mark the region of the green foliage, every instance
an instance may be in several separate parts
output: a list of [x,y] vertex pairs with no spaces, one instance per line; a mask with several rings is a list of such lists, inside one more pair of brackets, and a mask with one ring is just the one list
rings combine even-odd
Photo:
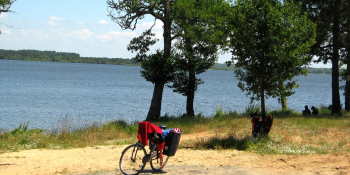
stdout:
[[233,65],[228,66],[227,64],[216,63],[209,69],[220,70],[228,70],[233,71],[235,68],[235,66]]
[[[134,38],[131,42],[131,47],[127,47],[133,51],[138,52],[137,56],[142,56],[138,60],[142,61],[144,71],[142,73],[146,80],[155,83],[155,87],[149,111],[146,120],[151,121],[157,120],[160,116],[162,97],[164,86],[171,78],[172,71],[170,70],[174,68],[172,66],[168,73],[168,68],[171,59],[172,47],[172,40],[175,39],[171,36],[172,24],[173,24],[172,11],[174,1],[170,0],[164,0],[160,1],[156,0],[141,0],[137,1],[123,0],[107,0],[107,3],[109,15],[107,15],[123,29],[128,29],[135,30],[138,20],[143,19],[147,14],[155,18],[154,24],[153,26],[143,33],[143,36]],[[162,57],[158,56],[158,53],[147,55],[149,48],[155,41],[151,39],[151,31],[155,23],[157,19],[163,22],[163,34],[164,46],[162,50]],[[158,62],[158,66],[154,64]],[[165,77],[161,77],[162,73]],[[157,77],[150,77],[154,75]],[[157,80],[159,77],[162,79]]]
[[230,8],[229,4],[225,1],[210,0],[208,1],[186,0],[179,0],[174,3],[173,17],[175,24],[172,31],[176,38],[175,46],[176,54],[174,54],[176,62],[176,70],[173,82],[169,87],[174,89],[174,92],[177,92],[185,96],[189,96],[197,90],[197,85],[204,83],[196,75],[204,72],[214,65],[218,57],[217,52],[220,47],[224,47],[226,43],[225,27],[223,27],[226,20],[227,14]]
[[244,151],[249,147],[248,145],[250,137],[238,138],[235,136],[231,134],[229,134],[225,136],[214,136],[208,139],[209,140],[202,139],[198,140],[195,144],[195,146],[201,149],[205,148],[206,149],[216,149],[220,150],[225,149],[234,149]]
[[301,115],[300,112],[296,112],[295,110],[286,110],[280,109],[282,110],[272,111],[268,114],[271,114],[274,118],[278,117],[276,118],[286,118],[293,117]]
[[118,130],[124,129],[124,128],[128,127],[128,123],[126,121],[122,120],[115,120],[117,121],[112,121],[105,124],[106,127],[110,127],[113,128],[113,127]]
[[21,135],[30,135],[36,133],[41,133],[45,131],[42,129],[32,129],[28,130],[28,128],[29,122],[24,122],[23,124],[22,122],[18,128],[16,128],[10,132],[9,136],[11,136],[15,137]]
[[26,50],[8,50],[0,49],[0,59],[15,60],[37,61],[52,62],[61,62],[80,63],[101,64],[125,65],[138,65],[134,59],[110,58],[102,58],[84,57],[80,57],[80,55],[75,53],[58,52],[52,51],[48,51]]
[[260,105],[256,104],[252,103],[254,104],[249,104],[245,109],[244,115],[249,116],[250,116],[250,114],[254,113],[258,113],[258,115],[261,111]]
[[[313,57],[317,58],[316,62],[321,62],[325,63],[332,62],[332,68],[332,113],[341,115],[341,109],[339,89],[339,67],[341,66],[340,62],[345,64],[349,64],[349,56],[348,54],[350,49],[349,45],[350,41],[349,32],[350,27],[349,18],[350,14],[349,9],[350,9],[350,5],[349,1],[345,0],[326,1],[308,0],[295,0],[295,2],[302,3],[303,10],[308,16],[308,18],[317,24],[316,31],[316,42],[312,45],[311,50],[309,54]],[[349,108],[349,100],[350,99],[346,98],[346,108]],[[350,88],[346,88],[346,93],[349,94]]]
[[16,0],[0,0],[0,14],[4,12],[12,12],[9,10],[11,6]]
[[308,67],[307,69],[308,73],[319,74],[332,74],[332,69],[330,68],[312,68]]
[[227,115],[226,112],[225,113],[221,107],[219,107],[216,111],[213,117],[216,118],[222,118],[226,116]]
[[28,132],[27,131],[27,127],[28,129],[29,122],[25,123],[21,123],[19,127],[14,129],[10,134],[12,136],[16,136],[20,134]]
[[174,76],[175,67],[174,66],[174,61],[172,57],[164,58],[163,57],[163,53],[157,49],[156,53],[148,55],[146,59],[143,59],[141,67],[142,67],[141,74],[146,80],[151,82],[154,83],[166,83],[172,80]]
[[[170,128],[178,127],[182,130],[182,134],[200,133],[204,132],[210,134],[214,133],[214,135],[202,137],[192,140],[183,140],[180,147],[189,147],[195,149],[214,149],[218,150],[229,149],[234,149],[256,153],[269,154],[305,154],[324,153],[350,151],[345,145],[349,144],[350,138],[348,134],[350,125],[349,113],[345,113],[344,117],[322,116],[312,117],[314,116],[304,117],[299,113],[292,111],[288,112],[284,111],[271,111],[275,120],[271,131],[268,136],[257,140],[251,137],[251,125],[250,118],[245,117],[241,114],[234,112],[223,114],[218,110],[219,117],[206,117],[199,115],[192,118],[177,116],[168,116],[161,117],[159,121],[152,124],[158,125],[162,124]],[[122,144],[129,144],[137,142],[138,120],[130,123],[122,120],[118,120],[108,122],[102,125],[90,124],[81,129],[68,132],[56,132],[50,131],[44,132],[40,129],[28,130],[28,123],[23,123],[17,128],[11,132],[0,131],[0,152],[15,151],[30,149],[65,149],[99,145]],[[327,137],[334,140],[328,141],[322,137],[326,135],[331,135],[334,133],[338,134],[334,137]],[[297,143],[293,138],[300,138],[304,142]]]
[[[235,64],[236,68],[235,73],[240,82],[238,86],[242,91],[247,91],[247,95],[250,95],[252,100],[262,100],[267,96],[274,97],[289,96],[295,92],[292,90],[296,85],[292,78],[297,75],[304,75],[308,72],[301,67],[310,62],[310,58],[306,55],[310,47],[314,43],[315,31],[315,25],[303,15],[300,14],[300,7],[288,2],[282,3],[276,0],[239,0],[233,7],[232,17],[229,23],[233,24],[230,39],[230,46],[233,57],[233,61],[236,60]],[[285,82],[284,87],[280,85]],[[264,104],[262,104],[261,108],[264,108]]]

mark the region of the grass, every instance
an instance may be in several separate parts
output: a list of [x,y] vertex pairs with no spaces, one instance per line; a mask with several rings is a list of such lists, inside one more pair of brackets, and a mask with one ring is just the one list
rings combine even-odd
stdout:
[[[294,154],[298,155],[307,154],[314,154],[350,152],[350,113],[344,112],[342,116],[331,116],[329,110],[325,108],[319,109],[319,116],[303,116],[298,112],[285,110],[275,111],[268,111],[274,118],[274,123],[270,133],[267,137],[257,140],[251,137],[251,125],[249,113],[257,108],[250,105],[242,115],[237,112],[225,112],[220,109],[211,117],[205,117],[200,114],[193,118],[187,118],[185,115],[181,116],[167,116],[161,117],[159,121],[153,123],[157,125],[163,124],[171,128],[177,127],[182,130],[183,138],[179,148],[204,149],[214,149],[218,150],[229,149],[234,149],[256,153],[269,154]],[[0,153],[17,151],[31,149],[66,149],[84,147],[95,147],[99,145],[115,145],[130,144],[137,141],[138,121],[128,123],[122,120],[111,121],[106,123],[101,123],[95,122],[82,125],[74,124],[67,115],[66,117],[59,121],[54,129],[47,131],[40,129],[28,129],[29,123],[22,123],[19,127],[12,131],[0,131]],[[201,136],[193,139],[186,139],[186,136],[191,134]]]

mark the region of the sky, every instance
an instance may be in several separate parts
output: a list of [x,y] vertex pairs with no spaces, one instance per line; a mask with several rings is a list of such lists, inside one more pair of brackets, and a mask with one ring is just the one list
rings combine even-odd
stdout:
[[[128,51],[127,46],[132,38],[139,36],[144,31],[150,28],[154,22],[154,18],[147,16],[143,20],[139,21],[135,30],[124,30],[107,16],[108,13],[106,0],[18,0],[12,5],[11,9],[15,13],[2,13],[0,16],[0,29],[2,33],[0,36],[0,49],[15,50],[30,49],[44,51],[71,52],[80,54],[80,56],[85,57],[125,58],[130,59],[136,55]],[[162,49],[162,23],[156,20],[156,24],[153,28],[153,31],[160,40],[151,50]],[[231,54],[227,53],[219,56],[218,62],[223,63],[231,58]],[[325,65],[321,63],[311,65],[311,67],[323,67],[330,68],[330,64]]]

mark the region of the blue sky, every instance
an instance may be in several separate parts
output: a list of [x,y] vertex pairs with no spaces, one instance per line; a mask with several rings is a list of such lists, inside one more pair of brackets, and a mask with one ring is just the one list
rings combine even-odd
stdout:
[[[153,18],[147,17],[143,20],[138,22],[137,28],[134,31],[130,30],[123,30],[114,22],[108,16],[107,5],[105,0],[17,0],[10,9],[16,13],[2,13],[0,16],[0,28],[3,34],[0,35],[0,49],[9,49],[14,50],[25,49],[46,50],[62,52],[71,52],[78,53],[84,57],[97,57],[120,58],[131,58],[136,54],[127,51],[126,47],[130,40],[139,35],[153,24]],[[162,22],[157,21],[156,26],[153,28],[157,38],[162,39]],[[218,62],[222,63],[230,59],[230,54],[220,55]],[[153,49],[162,48],[162,40],[160,40]],[[331,67],[331,65],[317,64],[311,67]]]

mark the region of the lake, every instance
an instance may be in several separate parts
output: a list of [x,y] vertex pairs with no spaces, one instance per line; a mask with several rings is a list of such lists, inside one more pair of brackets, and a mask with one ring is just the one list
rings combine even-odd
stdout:
[[[29,122],[29,128],[38,128],[49,129],[67,117],[73,121],[77,120],[90,122],[95,121],[101,122],[119,119],[130,121],[140,121],[146,118],[153,93],[153,84],[146,81],[140,74],[141,67],[137,66],[130,66],[95,64],[40,62],[5,60],[0,60],[0,128],[7,129],[13,129],[25,122]],[[214,70],[210,70],[198,76],[206,83],[199,86],[195,96],[194,106],[196,114],[200,113],[210,118],[219,107],[228,112],[233,111],[243,112],[250,102],[250,98],[237,87],[238,81],[234,76],[234,71]],[[301,88],[295,89],[296,93],[289,98],[288,102],[289,108],[299,111],[303,110],[305,105],[312,106],[328,105],[332,104],[331,85],[331,75],[317,74],[311,74],[306,77],[302,76],[294,77]],[[163,97],[161,115],[165,114],[178,116],[186,112],[186,97],[172,91],[172,89],[165,87]],[[267,109],[281,109],[278,100],[269,98],[265,101]],[[342,104],[344,100],[343,91],[340,91]]]

